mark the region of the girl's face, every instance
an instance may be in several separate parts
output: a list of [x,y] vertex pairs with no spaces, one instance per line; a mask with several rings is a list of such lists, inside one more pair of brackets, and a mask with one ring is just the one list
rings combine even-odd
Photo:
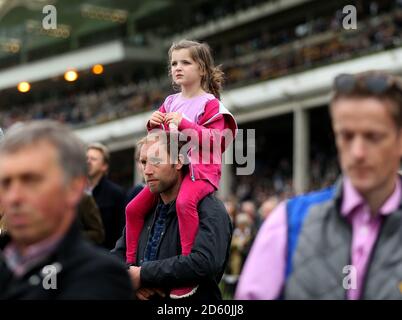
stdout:
[[180,49],[172,51],[171,64],[171,72],[174,83],[182,87],[188,87],[197,84],[201,86],[201,80],[203,73],[198,63],[193,60],[190,54],[190,49]]

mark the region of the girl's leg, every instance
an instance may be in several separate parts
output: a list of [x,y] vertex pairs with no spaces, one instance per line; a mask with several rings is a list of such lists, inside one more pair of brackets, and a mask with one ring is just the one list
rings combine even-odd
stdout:
[[152,193],[147,186],[133,199],[132,199],[126,207],[126,263],[134,263],[135,261],[139,237],[144,224],[144,220],[146,215],[153,207],[158,199],[157,195]]
[[[200,180],[192,181],[188,175],[186,175],[182,182],[176,202],[176,208],[178,219],[180,237],[182,249],[182,255],[189,255],[191,251],[198,229],[199,223],[198,211],[197,210],[199,201],[209,194],[215,191],[214,186],[205,180]],[[171,291],[170,297],[176,299],[187,297],[195,293],[198,286],[190,286],[188,287],[176,288]]]
[[189,175],[186,175],[182,182],[176,202],[176,209],[178,218],[179,228],[182,250],[182,255],[189,255],[191,251],[195,237],[198,231],[199,219],[197,210],[199,201],[203,199],[207,195],[215,191],[214,186],[205,180],[200,180],[192,181]]

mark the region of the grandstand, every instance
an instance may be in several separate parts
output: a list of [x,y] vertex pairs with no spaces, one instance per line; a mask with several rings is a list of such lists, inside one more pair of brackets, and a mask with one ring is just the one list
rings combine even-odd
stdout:
[[[114,151],[111,171],[113,179],[128,187],[140,177],[134,173],[133,150],[136,139],[145,133],[145,124],[150,114],[172,90],[166,71],[167,50],[173,40],[184,38],[207,41],[214,51],[217,63],[223,66],[227,79],[222,101],[235,115],[241,129],[256,129],[256,174],[251,177],[235,175],[235,165],[224,165],[221,195],[226,197],[233,193],[243,199],[254,198],[259,202],[273,192],[285,196],[294,192],[298,193],[332,182],[337,173],[333,140],[326,108],[330,95],[330,85],[334,76],[342,72],[355,72],[375,67],[398,73],[402,73],[402,2],[398,0],[340,0],[328,1],[306,0],[201,0],[193,1],[165,0],[132,1],[90,0],[83,1],[71,0],[0,0],[0,123],[5,129],[16,122],[31,119],[51,118],[70,124],[85,142],[102,141]],[[46,3],[57,7],[57,30],[42,29],[43,7]],[[345,5],[354,5],[357,10],[357,29],[345,30],[342,23],[345,14],[341,11]],[[78,72],[78,80],[71,82],[65,81],[64,75],[69,69]],[[24,81],[30,83],[30,90],[24,94],[17,90],[17,85]],[[93,74],[92,69],[95,64],[103,65],[103,74]]]

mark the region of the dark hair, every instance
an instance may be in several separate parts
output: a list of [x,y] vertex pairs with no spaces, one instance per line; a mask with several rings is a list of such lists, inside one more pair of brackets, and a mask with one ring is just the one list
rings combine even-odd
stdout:
[[[200,43],[196,41],[185,40],[183,39],[176,43],[173,43],[170,48],[168,54],[169,59],[168,63],[169,69],[169,76],[172,76],[170,63],[172,58],[172,52],[176,50],[185,49],[189,49],[191,57],[200,67],[204,74],[201,80],[201,85],[204,91],[213,94],[216,98],[220,99],[220,92],[222,89],[224,78],[224,74],[220,65],[215,67],[214,62],[209,45],[205,43]],[[178,89],[176,85],[173,82],[173,88]]]
[[382,71],[367,71],[355,74],[340,74],[335,78],[333,86],[333,95],[330,104],[330,108],[339,100],[345,98],[372,98],[377,99],[385,103],[386,108],[388,109],[398,129],[402,127],[402,83],[400,78]]

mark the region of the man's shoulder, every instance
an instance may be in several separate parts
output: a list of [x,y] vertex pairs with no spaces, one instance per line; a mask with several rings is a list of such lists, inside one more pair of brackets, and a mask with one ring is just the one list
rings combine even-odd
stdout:
[[124,275],[126,267],[125,267],[124,263],[104,249],[99,248],[83,239],[82,242],[77,242],[70,247],[70,249],[73,254],[68,255],[62,253],[59,257],[60,262],[69,267],[71,273],[79,275],[87,274],[87,276],[92,277],[100,276],[106,272]]
[[309,207],[315,205],[321,204],[329,200],[333,199],[336,191],[336,186],[331,186],[320,190],[314,191],[304,194],[298,195],[292,198],[287,201],[287,210],[299,210],[304,207]]
[[125,265],[108,251],[104,249],[96,247],[96,246],[90,243],[86,243],[85,245],[86,257],[88,258],[87,261],[89,264],[93,264],[97,266],[96,268],[100,267],[101,266],[115,268],[125,269]]
[[209,194],[209,195],[203,198],[199,203],[199,209],[202,213],[204,211],[208,213],[212,212],[215,214],[223,214],[229,217],[228,213],[222,201],[213,194]]
[[326,208],[332,205],[335,198],[337,190],[336,185],[316,191],[313,191],[309,193],[296,196],[290,199],[285,203],[286,207],[286,217],[289,232],[297,234],[307,219],[321,219],[327,211]]
[[106,177],[103,179],[102,180],[105,187],[109,192],[113,192],[114,194],[123,195],[124,195],[124,191],[122,187],[110,180],[110,179]]
[[117,257],[113,256],[108,252],[83,241],[83,243],[76,246],[74,252],[77,257],[68,257],[67,260],[60,260],[61,267],[61,271],[64,275],[61,281],[64,289],[60,298],[67,299],[129,299],[131,295],[132,289],[130,279],[125,265]]
[[84,238],[76,221],[70,228],[70,229],[61,241],[56,250],[54,258],[64,263],[72,268],[76,268],[78,269],[84,267],[92,266],[93,270],[97,270],[101,266],[108,266],[120,268],[124,268],[126,267],[105,249],[97,247],[85,239]]

